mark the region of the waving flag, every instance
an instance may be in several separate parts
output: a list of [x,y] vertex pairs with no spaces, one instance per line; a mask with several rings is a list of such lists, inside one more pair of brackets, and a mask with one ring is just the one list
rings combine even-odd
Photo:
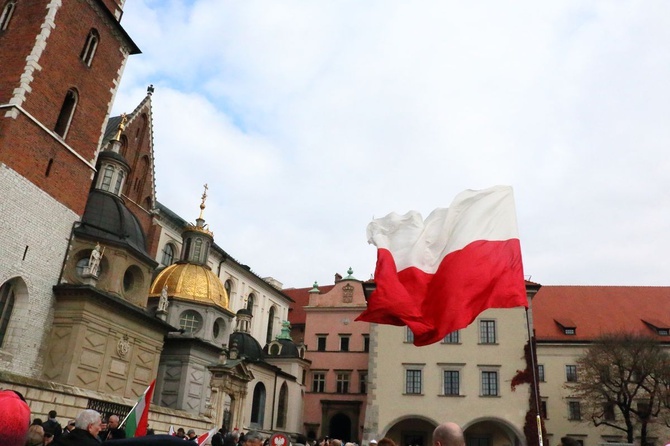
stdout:
[[216,433],[218,429],[215,427],[209,431],[197,437],[197,444],[200,446],[200,445],[204,445],[206,441],[210,440]]
[[512,187],[497,186],[483,190],[467,190],[457,196],[449,208],[436,209],[424,221],[418,212],[411,211],[404,215],[392,214],[372,221],[367,228],[368,241],[379,248],[375,276],[376,289],[370,296],[367,308],[356,320],[393,325],[407,325],[414,334],[414,344],[418,346],[431,344],[439,341],[448,333],[468,326],[486,308],[507,308],[527,305],[520,247]]
[[148,423],[148,415],[155,384],[155,379],[145,391],[133,408],[123,421],[122,425],[125,425],[125,429],[126,437],[137,437],[146,435]]

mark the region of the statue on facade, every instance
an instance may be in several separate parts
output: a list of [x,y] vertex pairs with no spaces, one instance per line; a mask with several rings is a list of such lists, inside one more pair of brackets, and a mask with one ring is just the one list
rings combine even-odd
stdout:
[[87,267],[87,272],[91,275],[97,277],[100,269],[100,264],[104,251],[102,251],[99,242],[92,251],[90,255],[89,260]]
[[161,291],[160,297],[159,299],[157,311],[160,312],[167,312],[169,302],[168,299],[168,288],[167,284],[165,284]]

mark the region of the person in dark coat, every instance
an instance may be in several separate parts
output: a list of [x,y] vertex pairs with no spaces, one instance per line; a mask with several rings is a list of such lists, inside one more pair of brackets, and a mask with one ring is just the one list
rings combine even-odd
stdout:
[[48,414],[48,420],[42,424],[43,429],[44,427],[45,432],[49,432],[53,433],[54,437],[57,438],[62,435],[63,429],[61,425],[57,420],[57,413],[55,410],[51,410]]
[[100,441],[98,437],[102,426],[102,421],[100,413],[91,409],[86,409],[79,414],[75,420],[75,428],[67,435],[63,435],[52,444],[60,446],[100,446]]

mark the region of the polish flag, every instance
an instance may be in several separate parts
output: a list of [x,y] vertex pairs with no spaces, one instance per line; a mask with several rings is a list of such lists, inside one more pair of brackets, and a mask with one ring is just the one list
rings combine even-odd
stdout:
[[369,298],[367,309],[356,320],[401,326],[406,324],[414,334],[414,345],[421,346],[438,342],[447,334],[466,327],[482,312],[488,308],[528,307],[513,194],[510,186],[496,186],[485,190],[467,190],[457,196],[449,208],[436,209],[424,220],[418,212],[411,211],[404,215],[392,213],[369,224],[367,230],[368,241],[379,248],[375,274],[376,289]]
[[218,429],[215,427],[209,431],[197,437],[197,443],[199,446],[204,444],[214,436]]

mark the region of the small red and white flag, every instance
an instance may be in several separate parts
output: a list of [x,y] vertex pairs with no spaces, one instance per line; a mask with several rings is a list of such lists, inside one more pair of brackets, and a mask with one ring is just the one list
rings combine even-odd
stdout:
[[448,208],[435,209],[424,221],[419,212],[411,211],[403,215],[392,213],[382,218],[373,220],[367,227],[368,242],[379,248],[375,276],[376,289],[370,296],[367,308],[356,320],[409,327],[414,335],[414,344],[418,346],[439,342],[448,333],[466,327],[482,312],[488,308],[528,307],[512,187],[496,186],[485,190],[468,190],[459,194]]
[[218,429],[215,427],[209,431],[205,433],[204,433],[197,437],[197,444],[200,446],[200,445],[204,445],[206,441],[210,440],[216,433]]
[[168,435],[174,436],[176,435],[175,430],[173,425],[170,425],[168,432]]

